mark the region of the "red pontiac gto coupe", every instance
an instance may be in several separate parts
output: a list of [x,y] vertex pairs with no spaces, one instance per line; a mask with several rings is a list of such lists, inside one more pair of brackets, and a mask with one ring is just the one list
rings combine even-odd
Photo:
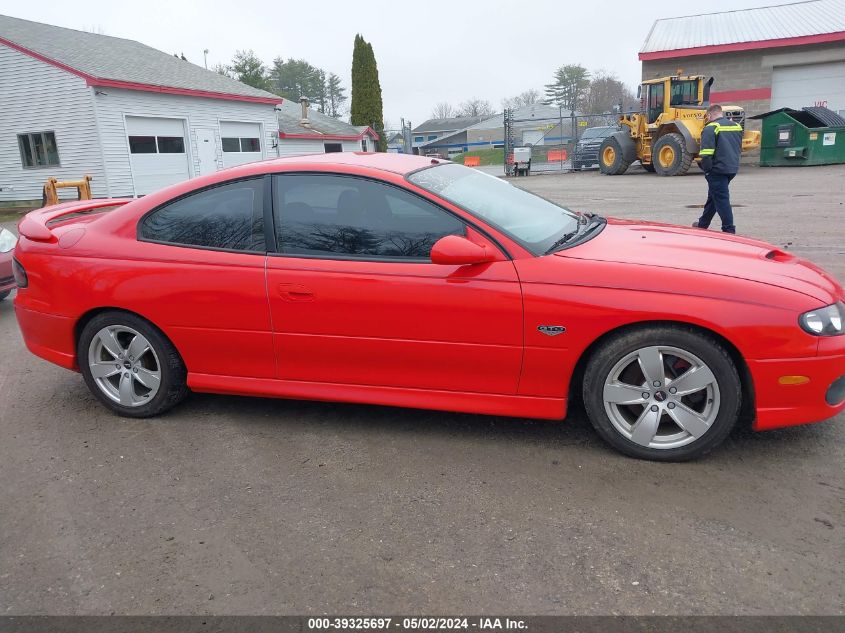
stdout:
[[91,391],[118,415],[140,417],[159,414],[178,403],[188,391],[345,401],[562,420],[570,400],[582,400],[596,431],[617,449],[632,456],[661,460],[690,459],[717,447],[744,412],[759,430],[823,420],[845,409],[845,291],[834,279],[812,264],[762,242],[689,228],[615,220],[568,210],[483,173],[438,159],[384,154],[328,154],[252,163],[185,182],[140,199],[73,202],[33,212],[21,220],[15,258],[16,312],[27,345],[34,354],[82,374]]

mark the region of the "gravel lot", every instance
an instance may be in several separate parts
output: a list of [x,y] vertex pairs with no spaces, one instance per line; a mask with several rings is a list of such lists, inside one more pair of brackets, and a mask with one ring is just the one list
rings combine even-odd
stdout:
[[[579,415],[560,423],[362,406],[196,395],[164,418],[142,421],[114,418],[90,397],[80,376],[38,360],[24,349],[9,299],[0,304],[0,614],[317,614],[321,613],[706,614],[845,614],[845,415],[823,424],[759,434],[739,430],[709,459],[691,464],[656,464],[627,459],[604,447]],[[746,168],[733,185],[738,230],[808,256],[845,280],[845,166],[799,170]],[[700,174],[664,179],[634,169],[628,176],[611,178],[592,173],[522,178],[516,183],[581,210],[687,224],[696,218],[707,186]]]

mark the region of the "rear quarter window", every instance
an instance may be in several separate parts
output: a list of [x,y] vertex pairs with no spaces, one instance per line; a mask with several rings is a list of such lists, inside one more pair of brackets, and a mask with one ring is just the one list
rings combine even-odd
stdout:
[[142,219],[139,229],[139,236],[142,240],[176,245],[249,252],[265,252],[263,221],[263,197],[264,193],[263,178],[254,178],[220,185],[187,195],[156,209]]

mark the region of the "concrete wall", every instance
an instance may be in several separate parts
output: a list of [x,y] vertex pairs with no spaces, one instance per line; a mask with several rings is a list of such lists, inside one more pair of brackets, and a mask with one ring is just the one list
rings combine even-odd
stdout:
[[[719,54],[672,58],[642,62],[642,79],[651,79],[680,73],[686,75],[706,75],[715,77],[713,88],[714,101],[742,106],[748,116],[770,111],[770,104],[773,68],[777,67],[845,60],[845,44],[834,43],[809,46],[799,46],[753,50]],[[759,129],[759,121],[749,121],[749,127]],[[730,93],[739,93],[740,97],[734,97]],[[722,98],[719,93],[729,93]]]

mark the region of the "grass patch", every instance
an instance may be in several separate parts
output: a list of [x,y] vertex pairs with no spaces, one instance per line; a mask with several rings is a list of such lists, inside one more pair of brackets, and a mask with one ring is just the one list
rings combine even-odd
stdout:
[[484,166],[491,165],[504,165],[504,149],[487,148],[489,149],[484,149],[466,152],[452,157],[451,160],[460,164],[463,164],[464,157],[480,157],[480,165]]

